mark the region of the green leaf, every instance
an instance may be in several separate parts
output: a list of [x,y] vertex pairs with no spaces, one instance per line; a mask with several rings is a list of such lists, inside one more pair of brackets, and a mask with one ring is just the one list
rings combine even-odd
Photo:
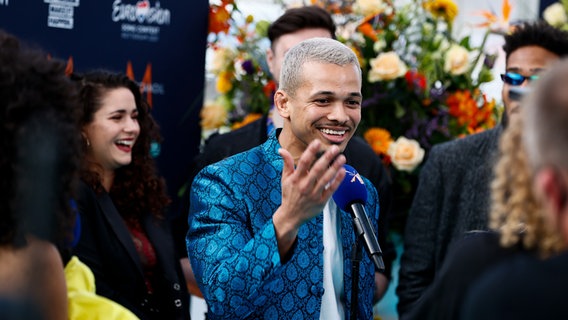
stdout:
[[479,84],[489,82],[493,80],[494,79],[491,70],[490,70],[486,68],[482,68],[479,73],[477,83]]
[[470,36],[467,36],[463,38],[459,43],[459,45],[469,50],[471,50],[470,45],[469,47],[470,40]]
[[561,0],[561,2],[566,12],[568,13],[568,0]]
[[397,101],[395,101],[395,117],[399,119],[403,117],[406,113],[406,111],[404,107]]

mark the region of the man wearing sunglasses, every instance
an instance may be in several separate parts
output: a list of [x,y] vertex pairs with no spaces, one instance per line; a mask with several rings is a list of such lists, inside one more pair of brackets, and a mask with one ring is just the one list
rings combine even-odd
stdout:
[[505,108],[502,121],[496,128],[475,135],[434,146],[421,173],[418,188],[408,218],[404,235],[404,250],[402,255],[397,293],[399,298],[398,310],[401,319],[411,319],[412,311],[420,305],[420,299],[436,277],[450,244],[462,238],[466,232],[473,230],[488,230],[489,194],[493,162],[497,148],[498,140],[509,119],[519,112],[520,99],[511,98],[511,92],[522,93],[549,64],[568,54],[568,33],[554,28],[542,22],[520,24],[511,34],[505,36],[506,71],[501,77],[503,81],[502,97]]

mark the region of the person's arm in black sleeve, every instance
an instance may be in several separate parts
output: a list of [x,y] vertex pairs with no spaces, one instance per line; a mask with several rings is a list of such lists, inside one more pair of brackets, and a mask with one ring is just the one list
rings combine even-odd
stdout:
[[399,283],[396,290],[399,300],[397,308],[402,320],[404,315],[420,297],[433,280],[435,271],[435,261],[436,239],[442,200],[444,195],[444,186],[442,182],[442,177],[440,160],[443,155],[438,153],[437,145],[433,147],[427,161],[420,174],[418,187],[406,223],[404,235],[404,249],[401,259],[399,275]]

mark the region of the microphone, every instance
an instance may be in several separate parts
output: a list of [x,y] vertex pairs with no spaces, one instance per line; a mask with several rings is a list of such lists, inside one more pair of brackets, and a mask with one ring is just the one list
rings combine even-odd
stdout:
[[384,263],[382,259],[382,253],[376,236],[364,207],[367,200],[367,191],[363,180],[354,168],[345,164],[346,175],[339,187],[333,194],[333,198],[336,204],[343,210],[351,213],[353,219],[353,223],[357,233],[357,237],[356,241],[359,241],[358,237],[362,236],[364,241],[366,251],[377,268],[381,271],[385,269]]

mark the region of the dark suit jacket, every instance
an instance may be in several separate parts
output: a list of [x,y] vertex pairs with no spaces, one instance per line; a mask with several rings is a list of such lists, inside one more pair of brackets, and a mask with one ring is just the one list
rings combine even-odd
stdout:
[[[387,239],[387,225],[392,201],[391,180],[379,157],[374,152],[364,139],[355,135],[348,144],[344,152],[348,164],[352,166],[363,176],[369,179],[378,191],[379,197],[380,214],[378,224],[377,238],[383,253],[383,259],[385,263],[385,269],[384,273],[390,280],[391,276],[392,263],[396,257],[396,252],[391,241]],[[196,159],[195,169],[191,179],[202,169],[206,166],[219,161],[227,157],[250,149],[263,143],[267,140],[267,115],[243,127],[228,133],[212,136],[207,142],[204,149]],[[176,243],[183,243],[187,229],[187,222],[184,226],[184,230],[179,228],[183,223],[175,223],[178,227],[176,238]],[[188,212],[189,205],[185,203],[185,212]],[[183,201],[188,201],[190,196],[185,196]]]
[[566,287],[568,283],[568,252],[543,260],[530,255],[518,255],[514,258],[497,265],[482,276],[470,290],[466,296],[460,319],[468,320],[477,319],[491,320],[512,319],[518,320],[547,319],[568,319],[568,309],[566,305]]
[[460,139],[436,145],[432,148],[429,158],[421,172],[419,183],[407,220],[404,236],[404,250],[402,255],[397,293],[399,299],[398,310],[402,319],[412,306],[434,279],[444,260],[448,246],[454,241],[463,237],[465,232],[473,230],[488,230],[488,216],[490,200],[490,182],[492,178],[492,170],[497,150],[498,140],[503,128],[500,125],[494,129]]
[[106,193],[98,195],[89,187],[81,181],[77,201],[82,224],[81,237],[73,252],[94,272],[97,293],[119,303],[130,310],[142,319],[189,319],[188,294],[179,262],[176,257],[171,234],[166,227],[167,223],[156,219],[148,214],[142,224],[150,241],[154,247],[158,262],[153,296],[159,299],[158,303],[162,306],[159,313],[152,311],[155,307],[148,304],[149,298],[144,279],[142,265],[133,241],[125,223],[112,202],[110,196]]
[[506,248],[501,246],[499,242],[500,238],[499,234],[489,231],[475,231],[465,235],[463,239],[456,241],[449,247],[448,252],[443,264],[434,281],[427,289],[409,312],[404,315],[405,319],[424,320],[453,320],[462,318],[460,314],[464,298],[470,287],[479,281],[485,272],[501,262],[520,254],[529,254],[520,245]]

